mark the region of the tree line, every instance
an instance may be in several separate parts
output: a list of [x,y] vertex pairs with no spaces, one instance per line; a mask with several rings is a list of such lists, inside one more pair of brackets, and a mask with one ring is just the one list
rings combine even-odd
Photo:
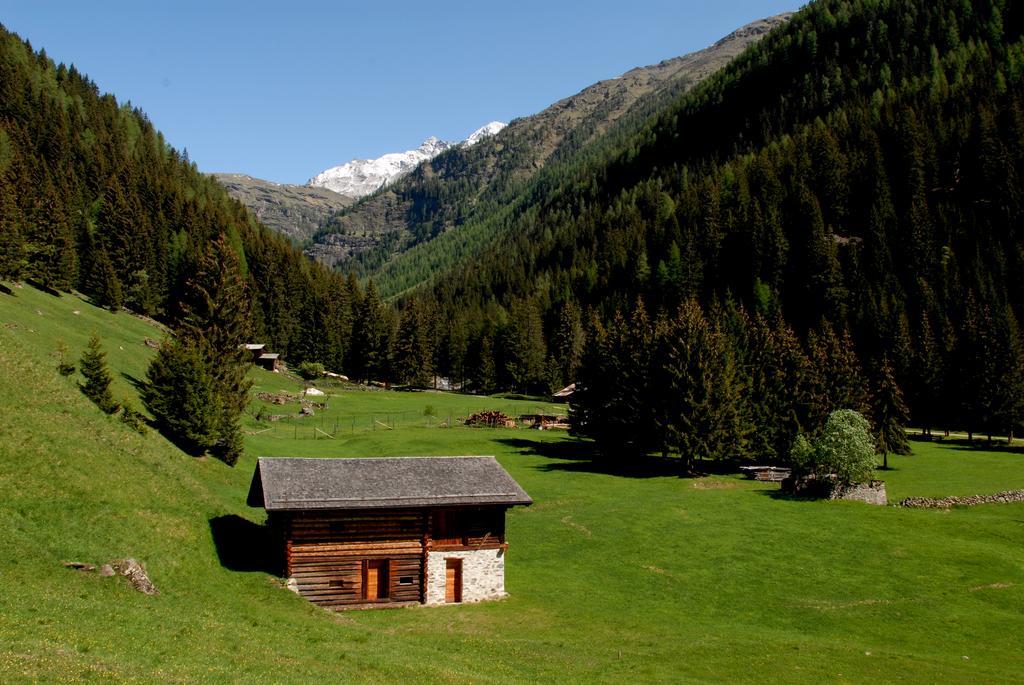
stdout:
[[[671,399],[640,419],[661,448],[714,456],[755,450],[779,459],[795,430],[814,430],[830,407],[870,407],[870,390],[891,375],[917,425],[1000,432],[1019,430],[1021,415],[1019,318],[1024,297],[1021,179],[1024,174],[1024,9],[1012,0],[909,2],[820,0],[688,94],[549,165],[518,190],[514,200],[461,226],[474,246],[456,250],[457,230],[418,246],[421,264],[443,267],[431,285],[386,303],[374,283],[327,271],[269,232],[165,141],[140,111],[99,93],[92,82],[4,31],[0,40],[0,278],[25,278],[58,291],[77,288],[107,307],[124,305],[168,322],[197,349],[232,351],[195,333],[200,293],[208,260],[237,265],[238,330],[296,362],[311,361],[360,379],[428,386],[435,374],[477,391],[545,392],[578,379],[583,393],[604,393],[590,375],[627,380],[603,400],[647,409],[641,383],[674,382],[652,393]],[[817,357],[844,358],[866,386],[839,404],[808,401],[801,370],[759,376],[758,349],[743,341],[766,330],[794,369],[813,368],[810,378],[828,377]],[[698,401],[721,409],[705,445],[688,445],[692,431],[670,418]],[[742,407],[745,400],[722,392],[761,397],[776,385],[800,405]],[[580,426],[604,424],[580,406]],[[442,215],[471,217],[468,208],[450,207]],[[706,359],[716,359],[720,370],[697,373]],[[234,380],[220,379],[220,390],[230,396]],[[457,255],[431,254],[434,244]],[[213,440],[231,442],[225,427]],[[829,382],[852,389],[841,375]]]
[[[1019,322],[1024,301],[1024,195],[1024,9],[1019,2],[908,2],[823,0],[809,5],[787,24],[629,134],[600,140],[569,165],[549,164],[502,214],[485,217],[490,245],[444,269],[427,290],[405,297],[423,308],[447,313],[435,342],[435,363],[443,375],[457,374],[461,364],[500,387],[546,389],[577,379],[580,322],[596,318],[607,331],[616,327],[616,312],[630,312],[641,299],[656,319],[695,299],[707,313],[713,301],[734,301],[753,316],[784,322],[807,354],[828,327],[848,343],[869,378],[877,380],[878,361],[886,357],[916,425],[1003,433],[1021,430]],[[417,263],[445,262],[421,244]],[[435,241],[441,251],[458,238]]]

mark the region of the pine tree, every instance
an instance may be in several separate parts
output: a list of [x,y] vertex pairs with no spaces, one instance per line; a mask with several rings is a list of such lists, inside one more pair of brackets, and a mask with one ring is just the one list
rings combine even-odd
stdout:
[[353,325],[352,349],[349,367],[354,378],[367,382],[374,379],[383,377],[387,370],[390,339],[389,323],[386,315],[385,306],[379,296],[375,283],[371,280],[368,285],[365,295],[361,300],[356,319]]
[[543,335],[543,327],[537,303],[531,299],[514,303],[510,312],[510,320],[503,341],[506,374],[512,386],[521,392],[526,392],[543,385],[546,351]]
[[852,338],[846,330],[842,336],[837,336],[833,327],[827,321],[823,321],[818,331],[810,333],[808,340],[811,361],[821,382],[826,404],[826,414],[841,409],[850,409],[865,415],[869,411],[868,392],[865,381],[853,343]]
[[471,383],[477,391],[490,394],[497,386],[497,374],[493,338],[489,335],[484,335],[480,341],[477,356],[477,362],[474,367]]
[[413,300],[400,316],[399,323],[393,346],[391,368],[397,382],[416,387],[426,387],[430,384],[432,373],[431,363],[432,358],[427,331],[427,323],[420,304]]
[[897,454],[909,454],[910,450],[905,429],[908,423],[909,413],[903,399],[903,394],[895,379],[894,372],[887,355],[883,356],[876,369],[874,376],[875,380],[872,405],[873,409],[872,418],[876,447],[883,455],[883,469],[888,469],[887,457],[890,452]]
[[28,275],[46,287],[69,291],[77,279],[77,256],[74,237],[66,203],[48,175],[44,175],[41,186],[30,215],[30,241],[28,247]]
[[186,340],[177,339],[164,342],[148,367],[146,381],[141,393],[142,401],[155,418],[157,426],[163,434],[188,453],[198,456],[215,446],[218,434],[220,409],[214,381],[210,373],[206,356],[196,345]]
[[123,303],[123,295],[121,285],[110,260],[102,238],[92,238],[90,242],[91,246],[89,264],[89,272],[86,278],[86,285],[87,291],[98,305],[114,311],[119,310]]
[[1016,429],[1024,420],[1024,345],[1017,320],[1008,304],[1004,309],[1002,316],[999,320],[998,333],[1000,341],[1000,382],[998,388],[998,401],[995,413],[999,429],[1006,431],[1009,443],[1012,443]]
[[[815,422],[808,419],[812,412],[811,397],[808,386],[810,364],[795,334],[781,317],[777,317],[773,323],[758,315],[750,322],[747,348],[750,382],[747,393],[754,429],[750,437],[752,453],[768,462],[782,462],[788,459],[796,435]],[[813,411],[824,414],[824,409]]]
[[239,257],[222,233],[217,239],[210,243],[199,260],[197,272],[187,285],[174,341],[163,345],[149,368],[143,400],[166,434],[190,452],[209,450],[218,458],[233,466],[242,451],[240,417],[248,402],[251,383],[247,378],[248,360],[242,347],[249,334],[248,302],[239,273]]
[[14,200],[14,187],[7,179],[7,174],[0,168],[0,280],[20,280],[25,269],[26,249],[25,242],[20,226],[20,213]]
[[575,382],[575,376],[582,359],[585,341],[581,312],[575,301],[570,299],[564,303],[560,312],[555,342],[555,351],[561,377],[560,381],[565,384]]
[[923,313],[916,342],[913,352],[910,380],[907,396],[911,417],[915,424],[920,426],[924,435],[931,435],[932,428],[941,424],[943,398],[946,372],[943,355],[935,337],[932,325],[927,313]]
[[79,367],[86,381],[80,385],[82,392],[105,413],[112,414],[118,411],[119,405],[115,402],[110,387],[112,379],[105,361],[106,354],[103,350],[99,336],[94,332],[90,338],[88,345],[81,357]]
[[723,332],[708,322],[696,301],[691,299],[681,306],[676,316],[659,326],[658,337],[657,372],[663,380],[658,397],[663,404],[656,413],[666,442],[682,457],[688,471],[693,471],[695,458],[712,459],[735,459],[745,457],[749,430],[742,414],[740,396],[743,390],[739,381],[734,355]]

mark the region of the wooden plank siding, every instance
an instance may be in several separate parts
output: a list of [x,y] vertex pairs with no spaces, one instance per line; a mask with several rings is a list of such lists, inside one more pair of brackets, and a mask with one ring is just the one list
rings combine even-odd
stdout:
[[[286,571],[300,594],[316,604],[327,607],[369,603],[422,601],[422,581],[423,537],[426,527],[424,512],[390,510],[383,512],[302,512],[291,515],[287,523],[286,542]],[[380,599],[366,598],[364,594],[364,563],[371,560],[386,560],[386,591]]]
[[[279,528],[283,537],[285,570],[299,594],[316,604],[327,608],[379,603],[425,602],[427,554],[431,551],[496,548],[505,544],[505,506],[464,508],[368,511],[305,511],[274,514],[274,527]],[[371,577],[386,583],[386,592],[376,592],[380,599],[368,598],[363,585],[367,576],[367,562],[386,561]]]

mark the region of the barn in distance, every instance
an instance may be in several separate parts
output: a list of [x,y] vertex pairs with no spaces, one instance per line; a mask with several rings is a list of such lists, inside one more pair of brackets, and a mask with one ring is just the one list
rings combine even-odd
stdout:
[[247,504],[267,509],[269,526],[279,544],[280,564],[291,588],[314,603],[327,608],[412,604],[437,604],[481,601],[505,597],[505,512],[511,506],[532,504],[532,500],[493,457],[407,457],[352,459],[318,458],[260,458],[256,465]]

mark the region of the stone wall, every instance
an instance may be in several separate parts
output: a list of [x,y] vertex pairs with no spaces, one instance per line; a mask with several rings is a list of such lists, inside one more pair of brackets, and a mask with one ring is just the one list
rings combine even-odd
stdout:
[[782,491],[793,496],[834,500],[848,500],[859,501],[871,504],[884,506],[888,504],[886,488],[884,481],[876,481],[846,485],[840,484],[832,473],[822,477],[809,476],[801,478],[791,476],[782,481]]
[[970,506],[983,504],[1024,502],[1024,490],[1002,492],[991,495],[978,495],[962,497],[953,496],[942,498],[935,498],[915,497],[904,499],[899,505],[905,507],[928,508],[947,508],[953,506]]
[[884,481],[873,481],[870,483],[861,483],[844,486],[838,486],[833,489],[828,499],[838,499],[859,501],[871,504],[884,506],[888,504],[886,487]]
[[463,559],[462,602],[473,602],[506,597],[504,586],[504,549],[482,549],[477,550],[443,551],[432,551],[428,553],[427,568],[426,604],[445,604],[446,559],[454,558]]

